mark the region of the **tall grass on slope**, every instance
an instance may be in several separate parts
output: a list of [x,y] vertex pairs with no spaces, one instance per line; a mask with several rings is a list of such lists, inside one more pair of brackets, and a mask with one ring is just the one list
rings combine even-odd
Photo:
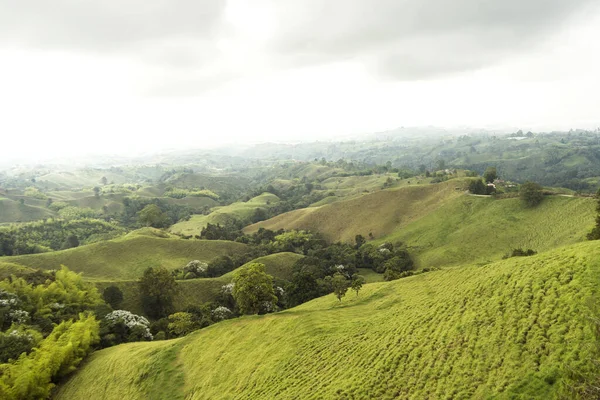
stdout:
[[327,240],[352,242],[357,234],[362,234],[365,238],[372,234],[375,238],[390,234],[411,222],[422,217],[435,210],[448,201],[463,194],[462,189],[464,185],[464,180],[454,180],[438,184],[418,185],[396,189],[384,190],[363,196],[318,207],[313,207],[292,211],[252,225],[243,230],[247,233],[254,233],[261,227],[272,230],[285,229],[301,229],[321,232]]
[[151,237],[143,235],[128,235],[123,238],[102,242],[61,251],[21,256],[5,257],[3,261],[22,265],[34,268],[51,269],[56,269],[64,265],[77,272],[83,272],[86,279],[97,280],[119,280],[138,279],[146,268],[163,266],[169,269],[179,268],[186,265],[190,260],[196,259],[207,262],[218,256],[239,254],[247,251],[247,246],[243,244],[229,241],[217,241],[189,240]]
[[585,236],[591,229],[594,223],[595,201],[589,198],[546,197],[540,205],[534,208],[525,208],[519,199],[496,199],[470,196],[462,196],[447,203],[438,209],[420,219],[377,241],[401,241],[407,245],[418,266],[426,267],[478,262],[486,262],[499,259],[516,248],[533,249],[539,252],[585,240]]
[[60,388],[55,399],[91,398],[120,399],[324,399],[525,398],[530,399],[575,398],[569,388],[578,383],[576,378],[598,373],[592,359],[597,344],[586,303],[599,287],[600,245],[594,241],[526,258],[510,259],[482,267],[470,266],[427,273],[393,282],[367,284],[358,296],[350,292],[341,303],[330,295],[278,314],[229,320],[174,341],[122,345],[95,353],[81,370]]

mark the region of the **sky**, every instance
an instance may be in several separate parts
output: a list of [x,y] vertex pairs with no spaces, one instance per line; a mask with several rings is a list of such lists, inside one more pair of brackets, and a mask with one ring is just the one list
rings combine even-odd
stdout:
[[357,0],[107,0],[0,0],[0,157],[60,157],[87,153],[134,154],[173,148],[192,148],[271,141],[324,140],[409,126],[467,127],[544,131],[575,128],[594,129],[600,126],[600,6],[596,0]]

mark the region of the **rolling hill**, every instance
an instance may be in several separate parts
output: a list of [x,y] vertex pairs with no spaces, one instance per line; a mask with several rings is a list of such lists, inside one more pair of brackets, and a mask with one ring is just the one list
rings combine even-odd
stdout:
[[329,241],[353,241],[356,234],[361,234],[367,238],[370,232],[374,238],[378,238],[396,231],[401,227],[435,210],[445,203],[462,195],[465,184],[465,180],[454,180],[438,184],[417,185],[388,190],[384,190],[368,194],[362,196],[317,207],[311,207],[282,214],[268,220],[251,225],[244,230],[248,233],[253,233],[261,227],[273,230],[284,229],[301,229],[321,232]]
[[171,269],[182,267],[191,260],[209,261],[217,256],[238,254],[246,251],[246,245],[240,243],[225,241],[186,240],[172,237],[158,237],[157,234],[169,235],[156,230],[145,230],[134,232],[121,238],[92,244],[71,249],[53,252],[19,256],[5,257],[4,261],[34,268],[51,269],[56,269],[64,265],[77,272],[83,272],[86,279],[93,280],[127,280],[139,278],[145,268],[162,266]]
[[0,223],[27,222],[34,221],[51,217],[55,214],[44,208],[38,206],[26,204],[21,204],[17,201],[4,197],[0,197]]
[[468,196],[462,196],[451,201],[429,214],[374,242],[404,242],[420,267],[456,265],[467,262],[487,262],[498,259],[517,248],[545,251],[559,246],[583,241],[594,223],[596,201],[590,198],[547,196],[539,206],[529,209],[524,207],[518,198],[496,200],[491,198]]
[[586,379],[598,379],[598,364],[597,311],[589,307],[600,286],[600,242],[588,242],[554,250],[533,257],[509,259],[484,266],[467,266],[431,272],[388,283],[367,284],[358,296],[350,292],[340,303],[332,294],[281,313],[228,320],[176,340],[126,344],[96,352],[56,393],[55,399],[91,398],[108,400],[113,399],[313,399],[520,398],[524,399],[575,398],[574,388],[585,387]]
[[[183,310],[189,306],[214,301],[220,292],[222,286],[231,282],[237,269],[228,273],[216,278],[202,278],[187,280],[177,281],[178,290],[174,302],[174,306],[176,310]],[[294,253],[277,253],[252,260],[248,263],[258,262],[264,264],[266,268],[266,272],[277,279],[286,280],[290,280],[292,273],[292,267],[296,261],[304,256]],[[113,285],[119,287],[123,293],[124,298],[120,308],[139,314],[143,313],[137,280],[123,281],[109,281],[96,281],[95,284],[101,292],[107,287]]]
[[244,232],[251,233],[262,227],[274,230],[281,229],[303,229],[321,232],[328,240],[353,242],[355,234],[361,234],[368,239],[371,232],[375,245],[386,241],[401,242],[407,245],[418,266],[441,266],[496,260],[516,248],[530,248],[541,252],[558,246],[582,241],[593,226],[596,203],[594,199],[581,197],[547,196],[539,207],[525,208],[517,198],[496,199],[488,196],[472,196],[455,189],[464,184],[464,180],[457,179],[439,184],[414,186],[382,191],[318,207],[313,207],[292,211],[246,227]]
[[273,194],[266,192],[245,202],[236,202],[226,206],[212,208],[210,215],[193,215],[190,220],[177,223],[170,228],[171,232],[187,235],[199,235],[201,231],[208,223],[217,224],[223,224],[229,219],[233,218],[243,220],[250,218],[256,209],[267,209],[271,204],[275,204],[279,202],[279,198]]

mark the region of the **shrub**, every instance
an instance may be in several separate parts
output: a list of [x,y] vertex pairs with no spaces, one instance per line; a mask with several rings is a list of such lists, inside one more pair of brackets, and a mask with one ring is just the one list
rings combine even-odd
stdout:
[[29,355],[22,355],[14,364],[1,364],[0,369],[0,398],[7,400],[36,399],[49,398],[56,381],[74,371],[85,356],[92,350],[92,346],[99,341],[99,324],[93,316],[81,314],[78,321],[66,321],[56,326],[50,335],[45,339]]

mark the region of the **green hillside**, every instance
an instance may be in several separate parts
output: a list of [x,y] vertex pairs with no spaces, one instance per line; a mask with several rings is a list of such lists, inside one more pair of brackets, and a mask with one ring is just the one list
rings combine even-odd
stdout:
[[329,241],[353,241],[356,234],[361,234],[367,238],[370,232],[375,238],[387,235],[415,220],[435,210],[445,203],[463,194],[464,180],[454,180],[438,184],[417,185],[388,190],[384,190],[343,201],[337,202],[319,207],[313,207],[292,211],[246,227],[245,232],[252,233],[262,227],[273,230],[284,229],[303,229],[321,232]]
[[457,264],[468,262],[485,262],[498,259],[517,248],[545,251],[563,245],[583,241],[594,224],[596,201],[590,198],[574,198],[555,196],[546,197],[540,206],[530,209],[524,207],[518,198],[495,200],[490,198],[470,196],[462,196],[442,206],[438,209],[414,222],[407,224],[397,231],[377,241],[400,241],[406,244],[420,266],[439,266]]
[[19,201],[15,201],[7,198],[0,197],[0,223],[24,222],[28,222],[51,217],[55,214],[44,208],[27,204],[20,204]]
[[270,193],[264,193],[245,202],[236,202],[226,206],[212,208],[210,215],[194,215],[187,221],[183,221],[174,225],[169,229],[173,232],[188,235],[199,235],[201,231],[208,223],[215,224],[223,224],[229,219],[233,218],[241,220],[245,220],[251,217],[254,211],[258,208],[264,209],[268,208],[271,204],[275,204],[279,202],[279,198],[275,195]]
[[238,254],[246,251],[246,245],[240,243],[225,241],[212,241],[188,240],[156,237],[144,231],[140,233],[134,233],[118,239],[96,243],[71,249],[53,252],[20,256],[6,257],[4,261],[35,268],[54,269],[64,265],[77,272],[83,272],[85,277],[92,280],[121,280],[138,279],[146,268],[162,266],[171,269],[182,267],[191,260],[209,261],[217,256]]
[[93,398],[98,399],[330,399],[515,398],[530,399],[575,398],[569,390],[578,378],[597,377],[598,348],[588,306],[600,283],[600,243],[588,242],[525,258],[515,258],[480,267],[468,266],[432,272],[388,283],[367,284],[358,296],[351,292],[339,303],[332,294],[281,313],[224,321],[181,339],[159,342],[126,344],[96,352],[74,376],[59,388],[55,399]]
[[[217,278],[203,278],[180,281],[177,281],[178,290],[174,302],[174,306],[176,310],[183,310],[189,306],[214,301],[218,295],[223,285],[230,283],[233,279],[234,271]],[[255,262],[264,263],[267,273],[278,279],[289,280],[292,275],[292,267],[296,261],[304,256],[294,253],[277,253],[252,260],[250,263]],[[137,280],[129,281],[100,281],[94,282],[101,292],[108,286],[114,285],[120,288],[124,296],[123,302],[121,308],[131,311],[135,313],[142,314],[142,307],[139,293]]]
[[372,234],[377,244],[386,241],[406,243],[419,266],[439,266],[496,260],[516,248],[530,248],[541,252],[558,246],[582,241],[593,225],[596,202],[591,198],[556,196],[547,196],[539,206],[531,209],[525,208],[518,198],[496,199],[484,196],[471,196],[455,188],[460,188],[464,181],[458,179],[439,184],[405,187],[377,192],[352,199],[339,201],[327,205],[296,210],[247,227],[245,231],[250,234],[262,227],[274,230],[281,229],[306,229],[321,232],[328,240],[352,242],[356,234],[361,234],[367,239]]

